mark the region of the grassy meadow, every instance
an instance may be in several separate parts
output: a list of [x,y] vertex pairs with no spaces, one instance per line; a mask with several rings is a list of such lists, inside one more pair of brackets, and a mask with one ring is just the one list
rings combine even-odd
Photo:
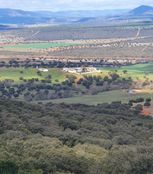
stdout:
[[5,79],[14,80],[15,83],[20,83],[21,81],[20,79],[21,77],[27,80],[34,78],[39,78],[37,79],[41,80],[45,79],[49,74],[51,77],[52,84],[53,83],[59,83],[65,81],[66,77],[66,73],[63,73],[60,69],[56,68],[54,68],[48,69],[48,72],[41,72],[41,76],[37,74],[38,70],[35,68],[25,68],[27,69],[23,68],[1,68],[0,71],[0,81],[7,80]]
[[134,80],[139,81],[143,81],[147,79],[149,80],[153,80],[153,62],[150,63],[140,64],[125,66],[123,66],[119,68],[111,68],[107,67],[105,68],[101,68],[102,74],[106,75],[107,74],[111,72],[115,72],[119,74],[123,77],[130,77]]
[[[121,72],[125,70],[129,71],[131,73],[141,74],[141,73],[145,74],[146,73],[153,73],[153,63],[151,62],[152,63],[137,64],[135,65],[123,66],[120,68],[115,68],[115,70],[119,70],[117,71]],[[111,70],[113,68],[106,68],[107,70]]]
[[[18,82],[20,77],[24,77],[22,78],[29,80],[27,79],[37,78],[40,80],[44,79],[46,76],[51,75],[52,79],[52,82],[58,81],[61,82],[65,80],[66,79],[66,75],[71,73],[66,73],[62,71],[62,69],[55,68],[51,68],[47,69],[50,71],[46,72],[41,72],[42,75],[40,76],[37,74],[38,70],[39,69],[33,68],[0,68],[0,80],[10,79],[16,81],[14,82]],[[118,68],[100,68],[101,72],[95,73],[89,73],[83,75],[90,75],[105,76],[106,76],[113,72],[117,73],[122,77],[127,77],[125,78],[131,77],[133,80],[140,81],[138,80],[143,81],[147,79],[149,80],[153,80],[153,63],[150,63],[146,64],[139,64],[135,65],[125,66]],[[82,75],[77,74],[73,74],[78,77],[78,78],[84,76]]]
[[132,99],[136,99],[140,97],[147,98],[151,97],[152,99],[153,97],[153,90],[147,90],[149,91],[143,90],[137,93],[133,94],[129,94],[127,90],[112,90],[114,91],[109,91],[100,93],[96,95],[86,95],[75,97],[60,99],[55,99],[50,102],[57,103],[78,104],[76,103],[91,105],[95,105],[103,103],[109,103],[117,101],[122,101],[123,103],[127,103],[128,101]]

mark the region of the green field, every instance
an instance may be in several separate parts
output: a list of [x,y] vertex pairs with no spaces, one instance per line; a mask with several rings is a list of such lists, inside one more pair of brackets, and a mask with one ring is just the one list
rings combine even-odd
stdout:
[[127,103],[129,100],[134,99],[141,97],[146,98],[150,97],[153,98],[153,91],[145,92],[137,94],[129,94],[128,91],[124,90],[115,90],[113,91],[109,91],[100,93],[97,95],[87,95],[76,97],[60,99],[56,99],[51,101],[51,102],[56,103],[63,103],[72,104],[76,104],[81,103],[79,104],[95,105],[103,103],[110,103],[116,101],[121,101],[125,103]]
[[102,68],[102,70],[107,70],[112,71],[116,70],[120,72],[124,72],[122,71],[126,70],[131,73],[135,73],[139,74],[144,73],[142,74],[151,73],[153,74],[153,63],[152,62],[150,63],[140,64],[125,66],[123,66],[119,68]]
[[[62,73],[64,72],[60,69],[56,68],[50,68],[48,72],[41,72],[42,76],[39,76],[37,73],[38,69],[34,68],[1,68],[0,71],[0,80],[10,79],[16,81],[14,82],[18,82],[20,77],[22,77],[25,79],[29,79],[36,78],[40,79],[40,80],[45,78],[46,76],[51,75],[52,79],[52,82],[54,82],[58,80],[60,82],[64,81],[66,78],[67,73]],[[101,75],[103,76],[107,75],[111,72],[117,72],[122,77],[130,77],[134,79],[144,80],[146,79],[153,80],[153,63],[150,63],[146,64],[141,64],[126,66],[119,68],[101,68],[101,73],[94,73],[93,75]],[[124,71],[125,70],[128,72],[124,73]],[[89,74],[90,75],[92,75],[92,74],[93,73]],[[22,74],[21,72],[22,70]]]
[[[60,69],[56,68],[50,68],[48,72],[41,72],[42,76],[39,76],[37,73],[38,69],[34,68],[1,68],[0,71],[0,80],[10,79],[16,81],[14,82],[19,82],[20,77],[22,77],[27,80],[30,79],[34,78],[38,78],[40,80],[45,79],[46,76],[51,75],[52,79],[53,84],[54,83],[58,81],[61,82],[65,80],[66,78],[67,73],[62,73],[64,72]],[[93,75],[101,75],[103,76],[107,75],[111,72],[117,72],[122,77],[130,77],[135,80],[147,80],[145,79],[153,80],[153,63],[150,63],[146,64],[141,64],[126,66],[119,68],[101,68],[101,73],[94,73]],[[124,73],[124,71],[125,70],[128,72]],[[92,75],[92,74],[93,73],[89,74],[90,75]]]
[[42,75],[40,76],[36,73],[39,71],[35,68],[25,68],[27,69],[23,68],[1,68],[0,71],[0,80],[2,81],[7,79],[14,80],[14,82],[18,82],[17,83],[21,82],[20,79],[20,77],[22,77],[27,80],[30,79],[35,78],[39,78],[37,79],[42,80],[49,75],[51,75],[51,79],[52,83],[56,83],[64,81],[66,78],[66,73],[63,73],[60,69],[56,68],[47,69],[50,71],[46,72],[41,72]]
[[31,49],[35,50],[46,49],[51,48],[62,47],[66,47],[68,46],[79,45],[75,43],[69,43],[61,42],[57,43],[49,42],[45,42],[43,43],[30,43],[20,44],[5,46],[4,49],[13,50],[21,50],[19,49],[23,50],[27,50]]
[[[52,100],[51,102],[60,103],[64,102],[67,103],[77,103],[88,104],[93,105],[101,103],[109,103],[113,101],[117,101],[128,102],[130,99],[134,99],[140,97],[145,97],[143,98],[152,97],[153,99],[153,89],[152,91],[148,89],[148,91],[144,90],[139,93],[133,94],[129,94],[127,90],[119,90],[111,91],[100,93],[96,95],[86,95],[69,98],[67,98]],[[20,79],[22,78],[27,80],[35,78],[35,79],[44,80],[50,75],[51,77],[51,81],[53,84],[56,83],[60,83],[66,80],[68,73],[64,73],[61,69],[55,68],[50,68],[49,67],[48,72],[41,72],[41,77],[38,73],[38,69],[34,68],[1,68],[0,71],[0,81],[7,80],[5,79],[14,80],[15,83],[19,83],[24,82]],[[149,63],[147,64],[142,64],[127,66],[119,68],[101,68],[102,73],[98,73],[95,75],[100,75],[104,76],[109,74],[111,72],[116,72],[122,76],[120,77],[132,77],[132,79],[146,80],[147,79],[153,80],[153,63]],[[123,73],[124,70],[127,70],[127,73]],[[44,101],[47,102],[49,101]]]
[[[110,72],[116,72],[122,76],[123,77],[130,77],[134,80],[147,80],[145,79],[153,80],[153,64],[152,62],[150,63],[140,64],[125,66],[118,68],[101,68],[101,71],[105,74],[106,74]],[[125,69],[128,72],[124,73]]]

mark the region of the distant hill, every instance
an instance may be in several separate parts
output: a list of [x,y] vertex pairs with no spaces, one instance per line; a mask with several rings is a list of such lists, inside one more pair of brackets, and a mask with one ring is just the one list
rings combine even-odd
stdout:
[[10,25],[14,27],[14,25],[18,27],[20,26],[33,25],[49,24],[53,25],[58,24],[77,24],[92,25],[96,26],[123,24],[129,22],[135,22],[139,21],[140,22],[147,21],[152,22],[153,20],[153,7],[149,6],[144,6],[144,5],[136,8],[130,11],[130,10],[119,9],[109,10],[94,10],[68,11],[61,11],[57,12],[47,11],[26,11],[14,9],[0,9],[0,25]]
[[22,25],[41,24],[68,24],[78,22],[84,22],[94,18],[100,17],[104,17],[109,16],[119,15],[125,12],[127,10],[100,10],[86,11],[88,10],[82,11],[61,11],[57,12],[41,11],[34,11],[36,12],[31,11],[27,11],[12,9],[0,9],[0,24],[7,25],[5,24]]
[[130,12],[129,14],[137,16],[150,15],[152,14],[153,16],[153,7],[149,6],[141,5],[143,6],[140,6],[136,8],[131,11]]
[[37,13],[38,12],[33,12],[20,10],[12,9],[0,9],[0,24],[14,24],[19,25],[23,24],[21,25],[27,24],[28,26],[28,24],[45,23],[49,20],[49,18]]

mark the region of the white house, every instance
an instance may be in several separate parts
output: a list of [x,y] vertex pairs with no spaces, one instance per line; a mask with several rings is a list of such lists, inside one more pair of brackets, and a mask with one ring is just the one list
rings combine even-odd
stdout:
[[38,70],[42,72],[48,72],[50,70],[43,68],[39,68]]

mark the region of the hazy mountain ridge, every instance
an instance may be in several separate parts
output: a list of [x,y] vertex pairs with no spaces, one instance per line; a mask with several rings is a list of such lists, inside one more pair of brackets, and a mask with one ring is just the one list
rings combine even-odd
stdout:
[[140,6],[136,8],[131,11],[130,10],[130,15],[142,15],[140,16],[145,15],[153,15],[153,7],[149,6],[141,5],[143,6]]
[[86,10],[82,11],[61,11],[57,12],[41,11],[27,11],[12,9],[0,9],[0,24],[6,25],[10,24],[21,25],[44,24],[61,24],[82,23],[105,23],[114,21],[118,22],[121,20],[126,20],[137,17],[135,18],[142,18],[145,16],[153,18],[153,7],[149,6],[144,6],[144,5],[131,10],[123,10],[125,9],[117,10],[119,9],[113,10],[96,10],[90,11]]
[[86,10],[82,11],[83,10],[71,11],[62,11],[58,12],[40,11],[33,12],[31,11],[27,11],[12,9],[0,9],[0,23],[3,24],[14,24],[19,25],[24,24],[26,25],[31,24],[50,23],[58,23],[56,24],[63,23],[68,23],[81,21],[83,22],[93,18],[111,16],[117,15],[127,12],[127,10],[96,10],[90,11]]

